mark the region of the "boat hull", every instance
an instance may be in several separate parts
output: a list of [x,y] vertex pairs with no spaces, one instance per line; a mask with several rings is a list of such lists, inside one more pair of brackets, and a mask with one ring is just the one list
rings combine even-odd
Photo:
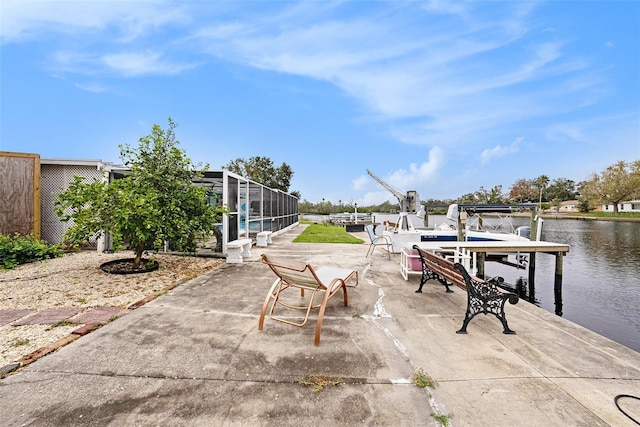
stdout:
[[[400,253],[407,245],[422,242],[449,242],[458,240],[458,232],[455,230],[427,230],[413,229],[415,230],[395,231],[384,231],[384,234],[390,237],[393,245],[393,253]],[[482,231],[466,230],[466,241],[530,241],[527,238],[510,233],[502,233]]]

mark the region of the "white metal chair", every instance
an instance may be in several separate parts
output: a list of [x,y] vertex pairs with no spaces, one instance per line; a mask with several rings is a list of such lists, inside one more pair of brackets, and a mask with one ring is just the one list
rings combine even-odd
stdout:
[[383,235],[379,236],[375,234],[374,227],[376,227],[372,224],[365,226],[365,228],[371,241],[366,257],[368,257],[374,251],[376,247],[386,247],[388,254],[390,260],[393,246],[390,236]]

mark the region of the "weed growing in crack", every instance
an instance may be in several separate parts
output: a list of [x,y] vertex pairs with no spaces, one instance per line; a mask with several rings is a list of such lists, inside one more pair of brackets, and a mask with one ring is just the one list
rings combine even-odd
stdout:
[[75,324],[67,319],[64,319],[50,325],[50,326],[49,330],[53,329],[53,328],[65,326],[71,326]]
[[431,417],[433,418],[445,427],[449,427],[450,425],[450,419],[452,416],[452,414],[446,414],[448,415],[431,413]]
[[305,386],[312,386],[314,387],[313,391],[316,392],[322,391],[326,386],[334,385],[335,386],[340,386],[344,384],[343,380],[339,378],[335,379],[322,375],[317,375],[310,373],[303,378],[299,380],[299,383]]
[[435,383],[431,377],[426,374],[422,368],[418,368],[415,372],[411,379],[414,384],[420,388],[424,388],[428,387],[433,388],[435,385]]

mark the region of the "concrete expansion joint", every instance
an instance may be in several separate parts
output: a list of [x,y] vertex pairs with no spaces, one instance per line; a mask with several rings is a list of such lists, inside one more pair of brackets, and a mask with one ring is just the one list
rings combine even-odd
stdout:
[[[119,378],[168,380],[183,381],[221,382],[234,383],[259,384],[300,384],[300,378],[284,379],[262,379],[240,378],[223,378],[180,376],[173,375],[149,374],[145,375],[139,374],[134,374],[116,373],[111,371],[95,372],[90,372],[63,370],[45,370],[32,368],[32,372],[45,374],[74,375],[92,377]],[[410,379],[405,379],[375,380],[359,377],[349,377],[341,376],[340,378],[344,384],[355,386],[360,385],[387,385],[391,384],[400,385],[404,385],[413,384]]]
[[[378,288],[378,298],[373,308],[373,313],[370,315],[362,315],[360,317],[372,323],[382,331],[386,337],[390,339],[395,347],[403,357],[410,365],[414,372],[418,369],[409,353],[407,349],[398,338],[396,338],[390,330],[379,322],[378,319],[385,318],[393,318],[391,314],[387,313],[383,303],[383,299],[385,295],[382,286],[378,284],[366,275],[371,265],[370,262],[365,268],[362,276],[366,281],[370,285]],[[432,391],[429,387],[425,387],[424,391],[428,399],[431,408],[434,414],[444,415],[444,411],[441,410],[440,405],[436,400]],[[403,386],[414,383],[411,378],[398,378],[389,380],[391,384]]]

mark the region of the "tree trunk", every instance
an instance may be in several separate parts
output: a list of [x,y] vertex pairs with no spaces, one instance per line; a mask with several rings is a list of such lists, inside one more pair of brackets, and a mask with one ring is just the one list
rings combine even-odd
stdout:
[[217,252],[221,253],[223,249],[222,244],[222,240],[223,236],[222,235],[222,231],[217,227],[215,227],[213,231],[214,231],[215,236],[216,240],[216,245],[213,252]]
[[134,269],[136,269],[140,268],[141,261],[144,250],[144,245],[140,245],[136,250],[136,252],[134,260]]

